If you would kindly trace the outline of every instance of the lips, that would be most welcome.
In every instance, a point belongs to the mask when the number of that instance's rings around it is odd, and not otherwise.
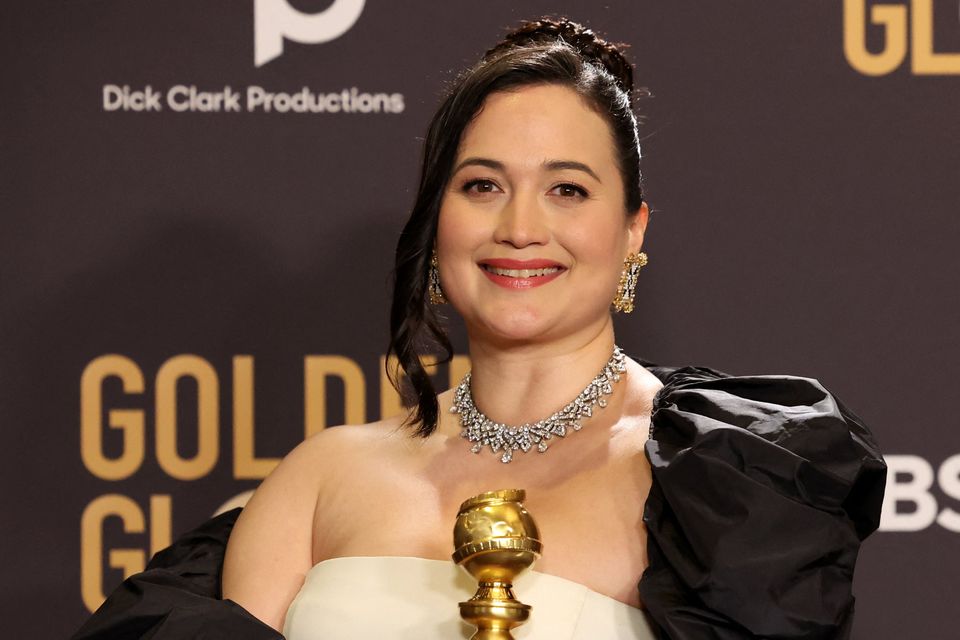
[[[492,273],[499,275],[519,278],[540,277],[560,271],[560,267],[553,267],[538,269],[509,269],[482,265],[483,268]]]
[[[553,261],[541,259],[522,260],[508,259],[489,259],[479,263],[480,268],[490,281],[500,286],[511,289],[525,289],[544,285],[560,276],[567,269],[562,265]]]

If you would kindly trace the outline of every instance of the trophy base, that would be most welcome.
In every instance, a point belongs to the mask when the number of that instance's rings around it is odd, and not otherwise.
[[[461,618],[477,627],[476,633],[472,636],[470,640],[514,640],[510,630],[526,622],[530,614],[531,607],[514,599],[476,598],[460,604],[460,610]]]

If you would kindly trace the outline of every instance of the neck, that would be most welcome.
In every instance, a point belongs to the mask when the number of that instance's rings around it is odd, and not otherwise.
[[[531,343],[504,345],[472,340],[470,351],[472,366],[472,394],[477,408],[492,420],[514,426],[544,419],[573,400],[593,379],[610,359],[614,345],[613,323],[608,320],[599,330],[588,336],[573,336],[565,340],[542,343]]]

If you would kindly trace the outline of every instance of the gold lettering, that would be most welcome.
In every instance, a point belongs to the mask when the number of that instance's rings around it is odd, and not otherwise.
[[[236,356],[233,360],[233,409],[234,431],[233,437],[234,447],[234,478],[239,479],[263,479],[279,464],[280,458],[256,458],[255,452],[253,358],[249,356]]]
[[[179,355],[168,360],[159,368],[156,381],[156,411],[155,418],[157,459],[160,466],[171,477],[182,480],[195,480],[209,473],[216,464],[219,454],[219,386],[216,372],[206,360],[193,355]],[[184,377],[195,378],[197,385],[197,408],[198,450],[194,458],[182,458],[177,451],[177,382]]]
[[[327,418],[326,385],[327,377],[334,376],[340,378],[344,387],[344,414],[346,424],[363,424],[366,420],[366,390],[364,377],[361,369],[353,360],[342,356],[324,355],[305,356],[304,365],[305,437],[309,437],[327,427]]]
[[[912,69],[915,74],[929,75],[942,74],[960,74],[960,53],[935,53],[933,31],[934,19],[933,0],[913,0],[912,29]]]
[[[171,545],[172,537],[172,503],[170,495],[157,494],[150,496],[150,539],[151,555]]]
[[[97,498],[88,505],[81,516],[81,594],[84,603],[91,612],[97,609],[105,599],[103,591],[103,522],[107,517],[116,516],[122,520],[124,533],[143,533],[145,525],[142,510],[131,498],[116,494],[107,494]],[[122,570],[125,578],[145,569],[145,553],[140,549],[114,549],[108,555],[109,567]]]
[[[103,522],[110,517],[119,517],[123,525],[123,532],[130,534],[140,534],[145,532],[144,514],[138,504],[128,497],[117,494],[106,494],[95,499],[86,507],[81,517],[81,593],[84,604],[92,613],[105,601],[103,578]],[[150,541],[152,554],[170,545],[172,533],[171,520],[171,497],[167,495],[150,495]],[[108,555],[109,567],[122,570],[125,579],[136,573],[143,571],[146,565],[146,555],[142,549],[124,548],[111,550]]]
[[[141,394],[144,390],[144,379],[141,371],[133,361],[121,355],[103,355],[90,362],[85,368],[81,376],[81,394],[80,439],[81,457],[86,468],[97,477],[107,480],[120,480],[130,476],[139,469],[144,459],[144,418],[142,410],[128,409],[112,409],[108,415],[109,427],[123,432],[123,452],[118,458],[112,459],[105,456],[103,450],[101,414],[102,410],[102,383],[105,378],[116,377],[121,378],[124,394]]]
[[[907,52],[907,8],[900,5],[876,5],[871,8],[871,23],[884,26],[885,42],[885,49],[877,54],[869,52],[866,45],[866,0],[844,0],[844,53],[850,65],[864,75],[878,76],[888,74],[902,64]]]

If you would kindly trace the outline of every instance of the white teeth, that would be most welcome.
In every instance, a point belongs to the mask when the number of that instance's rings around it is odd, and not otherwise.
[[[484,265],[485,269],[498,275],[517,278],[521,278],[540,277],[560,271],[560,267],[554,267],[538,269],[508,269]]]

